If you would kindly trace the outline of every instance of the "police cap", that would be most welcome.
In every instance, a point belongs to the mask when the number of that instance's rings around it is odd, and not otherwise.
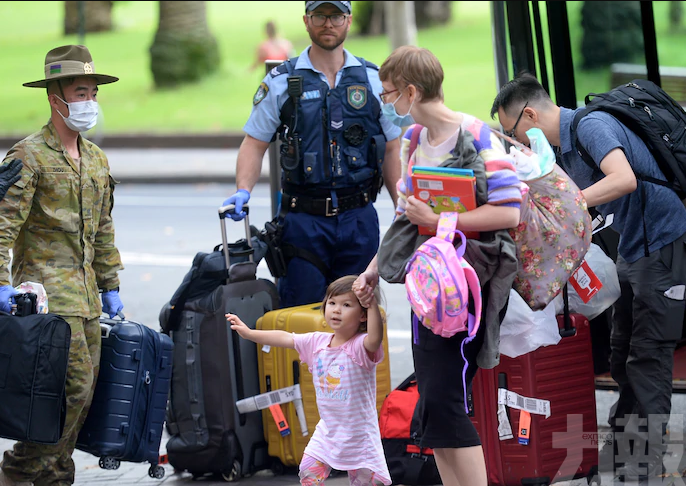
[[[347,1],[306,1],[306,13],[310,12],[318,7],[323,4],[331,4],[338,8],[342,12],[347,14],[351,14],[351,3],[353,2]]]

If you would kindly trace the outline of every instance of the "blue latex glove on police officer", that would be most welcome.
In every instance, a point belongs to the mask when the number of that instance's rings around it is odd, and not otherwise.
[[[11,313],[11,306],[16,303],[13,297],[19,293],[19,292],[10,285],[6,285],[4,286],[0,286],[0,311],[3,311],[7,313]]]
[[[114,316],[120,313],[124,306],[119,296],[118,290],[110,290],[102,293],[102,311],[108,314],[110,318],[114,318]]]
[[[246,215],[246,213],[242,211],[243,205],[249,201],[250,197],[250,192],[244,189],[239,189],[236,193],[227,199],[223,202],[222,206],[226,206],[230,204],[235,204],[235,213],[228,213],[228,216],[235,221],[240,221],[244,219]]]

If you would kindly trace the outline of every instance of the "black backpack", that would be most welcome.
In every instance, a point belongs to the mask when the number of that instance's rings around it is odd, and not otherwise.
[[[171,311],[167,319],[160,319],[161,331],[166,334],[177,330],[186,302],[208,295],[218,287],[227,283],[227,279],[232,280],[241,280],[255,277],[257,265],[267,252],[267,245],[255,234],[259,231],[251,225],[251,245],[243,238],[227,245],[229,250],[231,269],[227,269],[222,244],[216,245],[211,253],[199,252],[195,255],[190,269],[184,277],[183,281],[170,299]],[[254,265],[246,265],[252,258]],[[245,265],[234,266],[238,263],[245,263]]]
[[[643,79],[636,79],[628,83],[619,86],[605,93],[589,93],[585,98],[586,108],[576,114],[572,123],[573,143],[582,159],[595,171],[599,171],[598,167],[576,137],[576,130],[579,122],[583,116],[594,111],[603,111],[612,115],[633,132],[640,137],[654,156],[660,169],[668,182],[636,173],[636,179],[669,187],[675,191],[683,201],[686,197],[686,113],[682,107],[663,90],[653,82]]]
[[[387,395],[382,405],[379,416],[379,426],[383,449],[393,485],[421,486],[438,485],[442,483],[436,464],[432,449],[418,447],[415,438],[419,423],[417,404],[419,396],[415,373],[413,373]]]

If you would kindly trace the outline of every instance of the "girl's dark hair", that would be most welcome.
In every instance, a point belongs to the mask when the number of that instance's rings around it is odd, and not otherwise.
[[[359,275],[347,275],[334,281],[328,286],[322,303],[321,310],[322,314],[324,314],[327,301],[332,297],[334,297],[348,293],[354,293],[352,286]],[[380,307],[382,302],[382,295],[379,286],[377,285],[374,291],[376,299]],[[359,330],[359,332],[366,332],[367,326],[366,321],[361,323]],[[367,308],[363,307],[364,314],[367,316]],[[382,319],[384,316],[382,312]]]

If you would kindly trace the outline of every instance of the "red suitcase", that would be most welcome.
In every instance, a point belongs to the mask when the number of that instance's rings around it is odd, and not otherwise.
[[[548,485],[552,483],[585,477],[590,482],[598,482],[598,441],[594,375],[589,321],[582,314],[568,314],[570,323],[566,330],[564,315],[557,316],[563,337],[557,345],[544,347],[516,358],[501,356],[500,364],[492,370],[479,370],[474,380],[472,389],[474,415],[472,419],[482,439],[490,486]],[[524,397],[550,401],[550,417],[532,413],[528,445],[520,444],[518,438],[520,409],[506,407],[514,438],[500,441],[498,435],[497,390],[501,386]]]

